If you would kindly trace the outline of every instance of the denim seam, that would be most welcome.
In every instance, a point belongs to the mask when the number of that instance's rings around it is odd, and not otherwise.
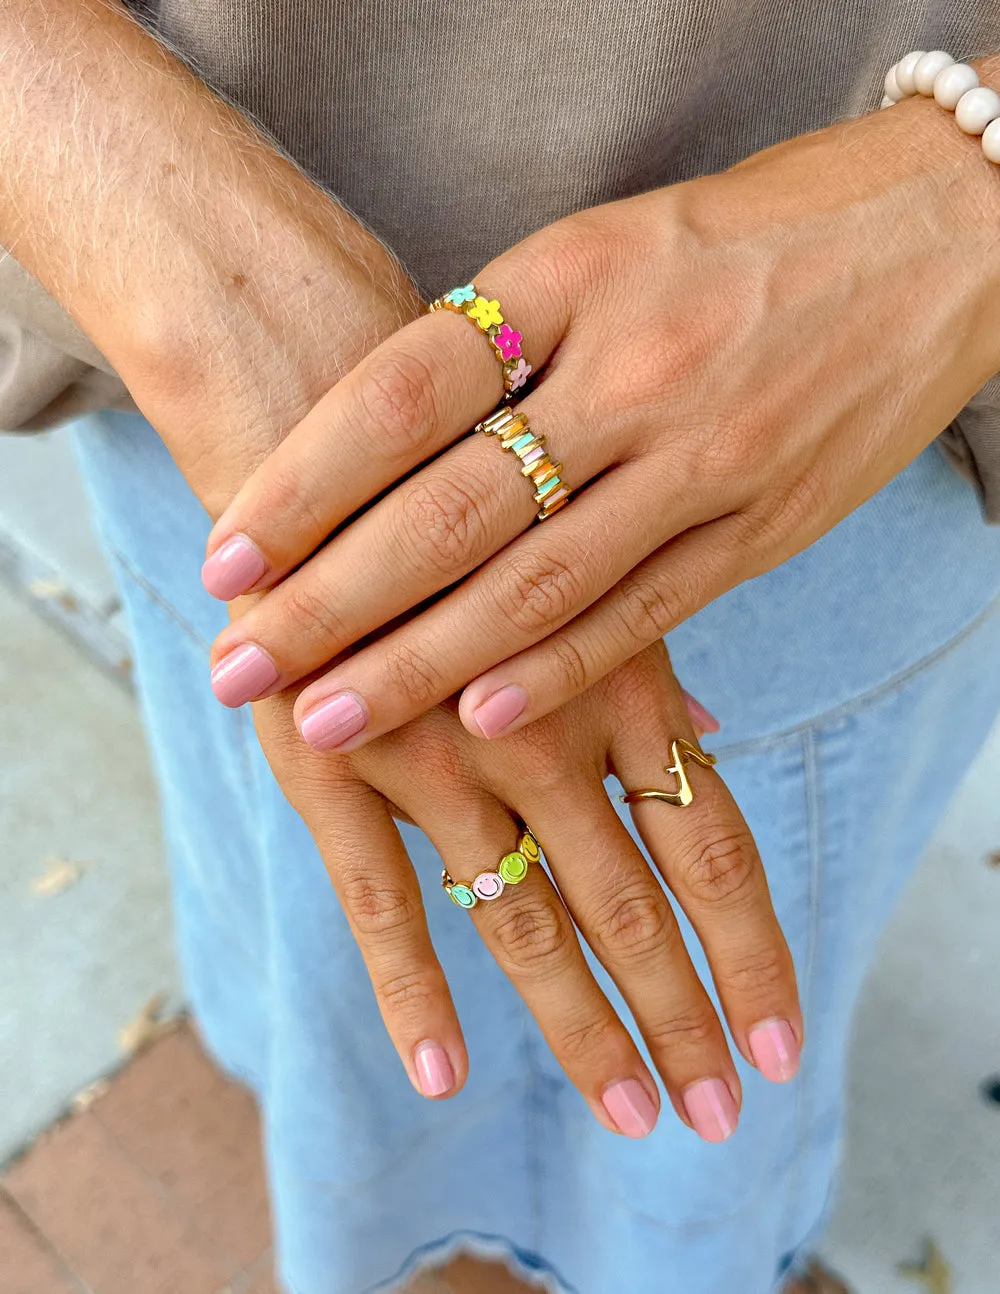
[[[114,559],[151,600],[193,641],[208,654],[211,645],[204,640],[198,631],[181,614],[172,603],[164,597],[114,544],[108,541],[106,547]]]
[[[823,727],[849,717],[888,695],[899,690],[955,651],[1000,609],[1000,595],[990,601],[984,609],[955,636],[917,661],[876,686],[827,711],[780,731],[744,741],[716,747],[714,752],[720,760],[745,756],[789,744],[806,731]]]

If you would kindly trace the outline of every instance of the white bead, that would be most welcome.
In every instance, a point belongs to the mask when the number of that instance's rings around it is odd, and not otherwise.
[[[945,68],[951,66],[955,61],[953,57],[945,51],[937,50],[924,54],[917,64],[914,73],[914,83],[916,91],[920,94],[929,97],[933,96],[935,79]]]
[[[955,110],[956,123],[967,134],[975,136],[982,135],[986,127],[1000,116],[1000,94],[989,88],[981,86],[970,90],[959,100]]]
[[[896,105],[896,101],[887,95],[882,98],[880,105],[880,109],[885,109]]]
[[[916,66],[926,52],[922,50],[910,52],[896,64],[895,73],[896,83],[905,98],[916,94],[916,87],[914,81],[914,74]]]
[[[974,69],[964,63],[954,63],[939,73],[934,83],[934,97],[939,105],[949,110],[954,110],[959,100],[965,93],[979,85],[979,79]]]
[[[994,120],[988,125],[983,133],[981,142],[984,154],[991,162],[1000,164],[1000,120]]]
[[[900,101],[904,96],[902,91],[898,85],[896,77],[896,71],[897,65],[893,65],[887,73],[884,82],[885,96],[892,100],[894,103]]]

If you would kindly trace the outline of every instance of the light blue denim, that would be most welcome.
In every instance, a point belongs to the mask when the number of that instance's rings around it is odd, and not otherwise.
[[[845,1051],[853,1008],[880,932],[937,819],[1000,709],[1000,530],[983,526],[975,496],[932,448],[878,495],[805,553],[726,595],[669,636],[678,676],[721,720],[720,767],[757,837],[800,977],[808,1036],[800,1077],[786,1086],[771,1086],[740,1062],[746,1098],[739,1130],[724,1146],[704,1144],[667,1112],[652,1137],[637,1143],[604,1132],[566,1081],[521,1002],[478,941],[472,924],[442,897],[437,856],[420,832],[408,830],[407,841],[425,884],[432,934],[452,983],[471,1053],[471,1078],[450,1103],[426,1102],[413,1091],[382,1028],[362,963],[309,835],[283,798],[256,743],[249,713],[224,711],[209,691],[206,653],[226,613],[202,591],[198,575],[208,523],[148,422],[110,412],[79,423],[78,443],[105,540],[119,576],[133,629],[140,691],[162,788],[181,953],[190,997],[204,1035],[223,1066],[253,1087],[263,1107],[282,1275],[291,1294],[353,1294],[394,1288],[403,1274],[460,1246],[501,1254],[548,1289],[579,1294],[770,1294],[823,1230],[840,1152]]]

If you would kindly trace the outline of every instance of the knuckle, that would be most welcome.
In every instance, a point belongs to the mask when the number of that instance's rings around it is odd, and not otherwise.
[[[746,831],[734,830],[705,836],[698,844],[685,869],[684,879],[687,892],[698,901],[714,904],[729,903],[742,897],[753,881],[756,873],[755,852],[752,840]]]
[[[453,577],[457,569],[475,563],[487,528],[482,502],[474,493],[455,481],[437,479],[432,482],[417,480],[404,498],[402,541],[407,551],[413,551],[415,535],[421,547],[420,558],[421,569],[429,565],[438,572]]]
[[[569,636],[564,634],[553,638],[548,646],[556,665],[558,674],[567,690],[573,695],[579,695],[588,690],[593,682],[590,669],[584,655]]]
[[[695,1010],[688,1014],[679,1014],[652,1024],[642,1031],[653,1054],[662,1054],[679,1051],[700,1052],[711,1046],[717,1037],[717,1021],[709,1014]]]
[[[400,643],[391,649],[385,660],[385,669],[394,690],[401,691],[415,706],[428,708],[436,703],[451,690],[444,686],[441,672],[424,654],[406,643]]]
[[[567,920],[562,917],[552,902],[540,902],[536,900],[505,904],[497,915],[494,933],[500,952],[504,969],[514,976],[526,977],[549,972],[552,966],[562,960],[569,948],[571,936]]]
[[[333,600],[316,581],[315,573],[311,572],[300,584],[293,579],[280,589],[283,618],[287,625],[286,634],[297,643],[301,653],[302,638],[325,648],[332,648],[351,639],[348,635],[345,639],[345,625],[332,604]]]
[[[260,508],[261,515],[267,519],[272,532],[290,529],[299,534],[305,529],[312,533],[326,533],[329,529],[329,523],[322,511],[322,503],[313,490],[314,478],[297,470],[283,469],[276,464],[267,463],[266,469],[269,475]]]
[[[413,968],[378,977],[372,986],[383,1008],[395,1013],[404,1013],[420,1017],[425,1016],[437,996],[435,989],[421,969]]]
[[[682,601],[676,585],[668,585],[663,581],[640,575],[633,575],[622,582],[618,591],[617,612],[628,643],[636,646],[645,647],[660,638],[682,619]]]
[[[786,960],[777,948],[768,948],[736,958],[715,971],[715,978],[720,990],[736,995],[753,998],[767,996],[784,985],[787,974]]]
[[[419,920],[421,909],[419,898],[416,893],[387,879],[377,879],[363,874],[342,878],[338,888],[345,911],[361,937],[372,937],[402,930]]]
[[[510,568],[509,601],[502,612],[520,633],[530,638],[546,633],[566,620],[581,605],[583,591],[580,576],[574,568],[556,557],[541,555],[530,566]]]
[[[359,389],[359,398],[363,414],[380,440],[385,442],[381,447],[393,457],[408,458],[425,448],[437,419],[437,408],[434,383],[435,375],[429,363],[416,352],[395,346],[372,356]]]
[[[671,941],[671,928],[673,924],[665,896],[651,887],[642,886],[621,890],[611,895],[606,909],[597,920],[599,937],[607,948],[616,955],[631,960],[641,960],[652,954],[661,954]]]
[[[564,1022],[554,1049],[561,1063],[571,1069],[585,1062],[592,1056],[605,1054],[609,1050],[615,1027],[611,1021],[602,1016]]]

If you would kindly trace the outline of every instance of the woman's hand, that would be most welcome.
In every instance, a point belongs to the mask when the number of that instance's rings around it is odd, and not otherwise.
[[[430,1098],[451,1095],[464,1083],[468,1061],[448,986],[430,943],[418,880],[392,821],[389,807],[426,831],[454,880],[468,885],[516,849],[524,820],[542,843],[549,871],[533,860],[524,879],[452,919],[471,920],[539,1023],[555,1055],[603,1125],[631,1137],[650,1133],[660,1108],[657,1086],[628,1031],[595,980],[583,956],[574,923],[623,993],[678,1115],[708,1141],[724,1140],[735,1127],[742,1092],[722,1026],[689,958],[667,895],[610,803],[602,781],[612,772],[628,787],[675,788],[663,768],[674,738],[697,738],[662,644],[656,644],[565,708],[506,740],[488,745],[473,740],[452,710],[441,706],[349,757],[316,754],[282,785],[313,831],[370,972],[385,1022],[414,1085]],[[744,1057],[771,1080],[783,1081],[794,1074],[803,1033],[792,962],[772,907],[763,868],[748,829],[719,775],[693,763],[687,767],[695,799],[684,809],[654,802],[635,805],[635,822],[663,879],[689,918],[704,946],[733,1039]],[[254,707],[265,748],[281,750],[288,740],[287,694]]]
[[[500,302],[540,378],[520,406],[578,494],[543,527],[530,526],[537,509],[515,458],[468,428],[492,409],[502,392],[492,346],[470,321],[445,310],[422,317],[382,345],[322,399],[244,488],[213,530],[206,571],[209,588],[234,555],[255,589],[278,586],[218,638],[213,655],[217,695],[230,705],[282,688],[338,657],[334,668],[305,687],[295,711],[301,733],[315,748],[349,750],[402,724],[467,684],[460,711],[469,732],[494,738],[552,711],[729,587],[778,564],[810,543],[887,482],[938,434],[1000,363],[997,223],[1000,177],[933,101],[913,101],[773,148],[727,172],[584,212],[550,226],[498,258],[475,277],[478,290]],[[445,595],[352,656],[345,649],[444,590]],[[358,509],[400,477],[402,483],[355,519]]]

